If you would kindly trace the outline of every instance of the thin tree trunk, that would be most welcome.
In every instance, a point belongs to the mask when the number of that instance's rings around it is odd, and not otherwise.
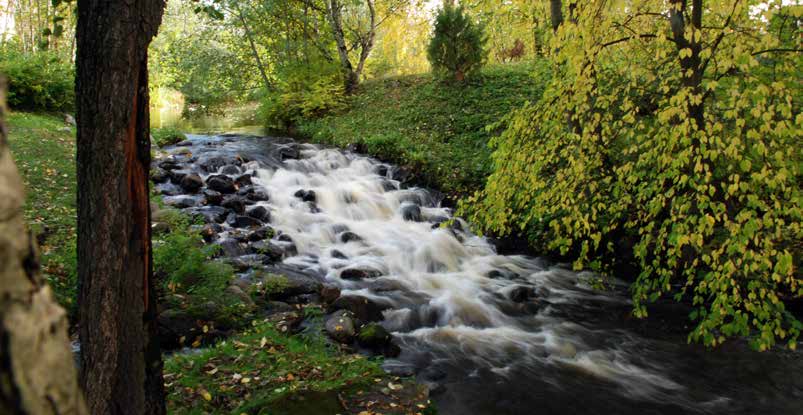
[[[263,81],[264,86],[266,90],[271,90],[271,84],[268,78],[263,65],[251,33],[246,21],[245,20],[241,10],[238,5],[235,4],[238,17],[242,24],[252,52],[254,58]]]
[[[359,82],[359,80],[350,61],[342,24],[342,16],[341,12],[342,6],[338,0],[327,0],[327,16],[332,27],[333,36],[335,40],[344,78],[345,93],[350,94],[354,92]]]
[[[55,303],[50,288],[38,272],[38,260],[35,242],[25,227],[22,210],[24,199],[23,186],[9,151],[5,123],[5,81],[0,77],[0,414],[19,415],[42,415],[59,414],[82,415],[88,413],[78,384],[76,371],[67,333],[68,322],[65,311]]]
[[[550,0],[550,10],[551,24],[553,31],[557,31],[559,27],[563,22],[562,5],[562,0]]]
[[[79,0],[78,7],[76,75],[78,210],[78,257],[80,338],[82,346],[81,379],[92,414],[165,414],[161,357],[156,332],[156,300],[152,275],[152,265],[148,174],[150,162],[147,49],[160,24],[164,5],[163,0]]]
[[[361,44],[361,48],[359,61],[355,75],[358,81],[363,72],[365,63],[373,48],[376,31],[376,13],[373,0],[366,0],[369,12],[369,23],[370,27],[369,32]]]

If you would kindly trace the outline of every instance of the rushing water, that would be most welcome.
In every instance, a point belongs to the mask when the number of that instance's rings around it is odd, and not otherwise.
[[[359,294],[389,307],[382,322],[402,344],[402,355],[385,363],[390,367],[412,369],[421,380],[441,385],[434,398],[444,414],[520,414],[771,413],[782,414],[803,413],[803,382],[799,375],[803,367],[800,353],[782,351],[760,354],[749,351],[739,342],[711,351],[686,343],[682,332],[645,329],[645,323],[628,320],[629,302],[624,284],[618,281],[612,291],[600,292],[589,287],[590,274],[574,272],[539,258],[499,255],[489,241],[468,231],[468,224],[458,219],[453,226],[436,226],[453,216],[451,210],[440,206],[436,195],[423,189],[406,188],[394,179],[394,168],[361,155],[302,144],[299,159],[282,161],[281,153],[294,144],[286,140],[192,136],[191,152],[198,158],[237,154],[247,160],[241,170],[257,172],[254,183],[264,188],[271,198],[261,203],[271,211],[271,226],[292,238],[299,254],[284,260],[341,287],[344,294]],[[361,280],[341,279],[342,271],[351,268],[376,270],[381,277]],[[317,202],[308,203],[293,195],[300,190],[314,190]],[[343,243],[340,236],[347,229],[361,238]]]

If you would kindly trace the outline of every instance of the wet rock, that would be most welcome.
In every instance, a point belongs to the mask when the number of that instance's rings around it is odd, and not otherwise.
[[[191,197],[179,196],[164,197],[164,203],[169,206],[180,209],[190,208],[196,206],[197,202],[194,198]]]
[[[370,289],[376,292],[380,292],[399,291],[404,290],[404,285],[399,281],[387,278],[383,278],[373,281],[370,285]]]
[[[341,343],[350,344],[354,339],[356,333],[354,320],[351,312],[344,310],[338,310],[327,319],[325,324],[325,328],[330,337]]]
[[[170,176],[168,172],[162,168],[157,167],[150,169],[150,179],[155,183],[163,183],[169,180]]]
[[[369,298],[358,295],[342,295],[332,303],[331,307],[336,310],[344,309],[353,312],[356,318],[364,322],[379,321],[383,319],[383,311],[391,308],[390,305],[380,303]]]
[[[347,268],[342,270],[340,274],[340,278],[344,279],[357,280],[376,278],[382,275],[380,271],[372,269],[360,268]]]
[[[241,215],[245,213],[245,204],[242,198],[235,196],[226,196],[223,200],[221,204],[222,207],[229,209],[236,213]]]
[[[203,239],[207,242],[211,242],[218,238],[218,234],[223,231],[222,227],[215,223],[207,224],[202,227],[200,233]]]
[[[236,188],[232,179],[227,176],[223,175],[213,175],[208,177],[206,183],[209,188],[218,192],[226,194],[231,194],[236,192]]]
[[[382,180],[382,187],[385,192],[389,192],[398,190],[398,187],[396,183],[390,180]]]
[[[364,239],[363,238],[356,234],[350,231],[346,231],[346,232],[341,233],[339,238],[341,242],[346,243],[353,241],[361,241]]]
[[[521,286],[517,286],[509,293],[509,297],[513,302],[520,303],[527,301],[532,298],[535,298],[535,290],[533,287]]]
[[[180,168],[180,165],[174,160],[166,159],[168,160],[163,160],[158,163],[159,168],[160,168],[167,171],[176,170]]]
[[[187,343],[193,342],[196,336],[203,333],[197,325],[197,319],[189,315],[187,311],[179,309],[167,309],[160,313],[157,320],[158,324],[158,333],[161,346],[165,349],[175,349],[180,347]]]
[[[240,160],[234,157],[228,156],[214,156],[201,159],[198,163],[199,166],[206,171],[212,173],[216,172],[222,167],[231,164],[237,165],[242,164]]]
[[[390,358],[394,358],[398,357],[401,353],[401,347],[397,343],[395,339],[391,339],[382,349],[381,352],[384,357]]]
[[[175,144],[176,147],[189,147],[193,145],[193,142],[190,140],[184,140]]]
[[[425,369],[421,372],[421,378],[426,380],[433,381],[439,381],[444,379],[447,377],[447,373],[443,370],[432,366]]]
[[[247,262],[240,258],[229,258],[225,260],[225,263],[233,267],[236,272],[245,272],[251,269],[251,265]],[[232,283],[237,285],[239,281],[245,281],[242,279],[237,279]],[[239,286],[243,289],[246,289],[241,285]],[[249,283],[246,282],[244,285]]]
[[[255,218],[263,222],[270,222],[270,212],[266,207],[262,206],[257,206],[253,208],[248,210],[246,214],[251,217]]]
[[[260,240],[249,245],[251,252],[259,254],[266,256],[266,260],[270,262],[276,262],[282,260],[284,256],[284,250],[279,246],[269,241]]]
[[[271,292],[267,293],[270,300],[281,300],[286,301],[294,297],[316,294],[320,291],[322,286],[321,282],[310,276],[290,274],[292,275],[270,275],[263,281],[263,285],[272,287]]]
[[[179,170],[169,171],[170,181],[172,183],[180,186],[181,182],[183,179],[188,173],[187,171]]]
[[[322,285],[319,293],[321,299],[324,303],[329,304],[333,303],[336,299],[340,297],[341,291],[339,287],[333,285],[327,284]]]
[[[222,252],[225,256],[230,257],[236,257],[241,256],[246,254],[245,250],[239,242],[235,240],[230,238],[226,238],[218,242],[218,245],[222,248]]]
[[[263,240],[272,238],[274,236],[275,232],[273,228],[269,226],[265,226],[252,232],[247,235],[246,239],[251,242],[261,241]]]
[[[333,258],[345,260],[349,259],[348,258],[345,254],[338,250],[334,249],[330,252],[330,256]]]
[[[411,377],[415,375],[415,367],[409,364],[393,361],[387,361],[383,363],[382,368],[386,373],[392,376],[403,377]]]
[[[263,223],[257,219],[253,218],[249,216],[232,214],[227,217],[226,222],[229,226],[236,228],[255,228],[259,227],[263,225]]]
[[[406,204],[401,207],[401,214],[404,220],[407,221],[421,222],[422,220],[421,210],[419,206],[414,204]]]
[[[191,173],[186,175],[181,179],[180,184],[181,187],[188,192],[193,193],[197,192],[198,190],[202,188],[204,183],[202,179],[199,175],[194,173]]]
[[[216,206],[204,206],[200,207],[195,207],[188,210],[189,214],[194,217],[199,218],[208,223],[223,223],[228,215],[228,211],[222,207]]]
[[[384,327],[377,323],[370,323],[361,327],[356,339],[360,345],[374,350],[382,350],[386,344],[389,343],[392,337],[388,331]]]
[[[240,187],[246,186],[248,185],[252,185],[252,179],[251,181],[252,176],[249,174],[244,174],[239,176],[235,179],[235,183]]]
[[[268,201],[269,199],[269,194],[266,192],[261,190],[255,189],[254,191],[247,194],[246,197],[249,200],[258,202],[259,201]]]
[[[239,175],[241,172],[240,168],[234,165],[226,165],[220,169],[220,173],[222,174],[229,175]]]
[[[287,311],[285,312],[279,312],[271,314],[266,320],[268,322],[273,323],[280,332],[285,333],[293,333],[298,329],[304,317],[299,313],[295,311]]]
[[[486,278],[493,279],[498,279],[505,278],[505,274],[502,271],[498,270],[492,270],[485,274]]]
[[[253,307],[254,303],[250,296],[244,292],[242,288],[236,285],[230,285],[225,289],[225,293],[232,297],[236,298],[238,300],[243,304],[249,307]]]
[[[223,200],[223,195],[219,192],[209,189],[207,189],[202,192],[208,205],[214,205],[216,206],[221,204]]]
[[[281,148],[279,151],[279,156],[282,161],[292,159],[297,159],[300,157],[300,153],[298,149],[297,145],[289,145]]]
[[[378,175],[383,177],[387,177],[389,172],[389,169],[387,165],[382,164],[378,164],[373,166],[373,171]]]
[[[316,202],[316,195],[314,191],[310,190],[306,190],[302,189],[303,190],[299,190],[293,195],[296,197],[306,202]]]

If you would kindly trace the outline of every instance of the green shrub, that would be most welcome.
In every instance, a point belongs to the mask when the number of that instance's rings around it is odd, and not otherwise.
[[[280,76],[281,81],[277,90],[268,94],[263,100],[260,109],[260,116],[264,121],[266,126],[272,130],[285,130],[295,125],[303,119],[316,118],[344,108],[345,95],[340,74],[327,65],[322,65],[320,73],[313,72],[311,68],[292,67],[285,69],[285,76]]]
[[[173,127],[165,127],[163,128],[151,128],[151,134],[153,138],[153,143],[160,147],[172,145],[187,139],[186,135],[177,129]]]
[[[72,64],[53,52],[41,51],[30,54],[22,53],[12,44],[0,45],[0,72],[8,78],[8,102],[12,109],[30,111],[72,111],[74,107],[74,68]]]
[[[183,215],[165,215],[165,219],[172,231],[153,242],[154,272],[161,277],[166,292],[180,291],[195,296],[198,302],[218,299],[228,285],[234,274],[233,268],[227,264],[212,259],[219,247],[212,245],[204,245],[202,239],[199,234],[191,230],[189,219]]]
[[[439,10],[435,21],[434,32],[427,50],[428,58],[435,73],[444,76],[448,76],[459,82],[463,81],[482,67],[487,57],[487,52],[485,48],[486,39],[483,26],[473,22],[461,6],[456,7],[447,3],[443,8]]]

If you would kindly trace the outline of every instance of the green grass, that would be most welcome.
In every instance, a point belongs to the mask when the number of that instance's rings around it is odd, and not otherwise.
[[[380,367],[380,361],[356,355],[343,354],[327,344],[320,335],[304,335],[288,336],[281,333],[272,323],[260,322],[254,324],[248,331],[195,354],[181,354],[170,357],[165,364],[165,381],[167,390],[169,411],[174,414],[232,413],[267,414],[283,405],[282,400],[288,396],[302,393],[335,391],[348,387],[368,386],[384,375]]]
[[[473,192],[481,187],[490,171],[490,150],[487,145],[488,141],[496,132],[485,127],[497,122],[512,110],[529,101],[534,102],[541,96],[545,82],[532,74],[542,72],[543,62],[491,66],[483,70],[480,76],[466,85],[445,84],[428,75],[414,75],[365,82],[360,89],[360,93],[348,99],[348,111],[302,122],[297,127],[300,134],[322,143],[344,146],[351,143],[361,145],[365,151],[384,160],[408,167],[414,172],[419,183],[438,188],[453,198]]]
[[[57,299],[71,314],[75,309],[76,277],[75,265],[76,221],[75,129],[67,126],[60,116],[14,112],[8,118],[10,147],[14,158],[27,189],[25,212],[26,219],[32,231],[40,235],[43,271],[54,291]]]
[[[165,127],[163,128],[151,128],[151,134],[154,144],[160,147],[172,145],[187,139],[186,135],[176,128],[172,127]]]

